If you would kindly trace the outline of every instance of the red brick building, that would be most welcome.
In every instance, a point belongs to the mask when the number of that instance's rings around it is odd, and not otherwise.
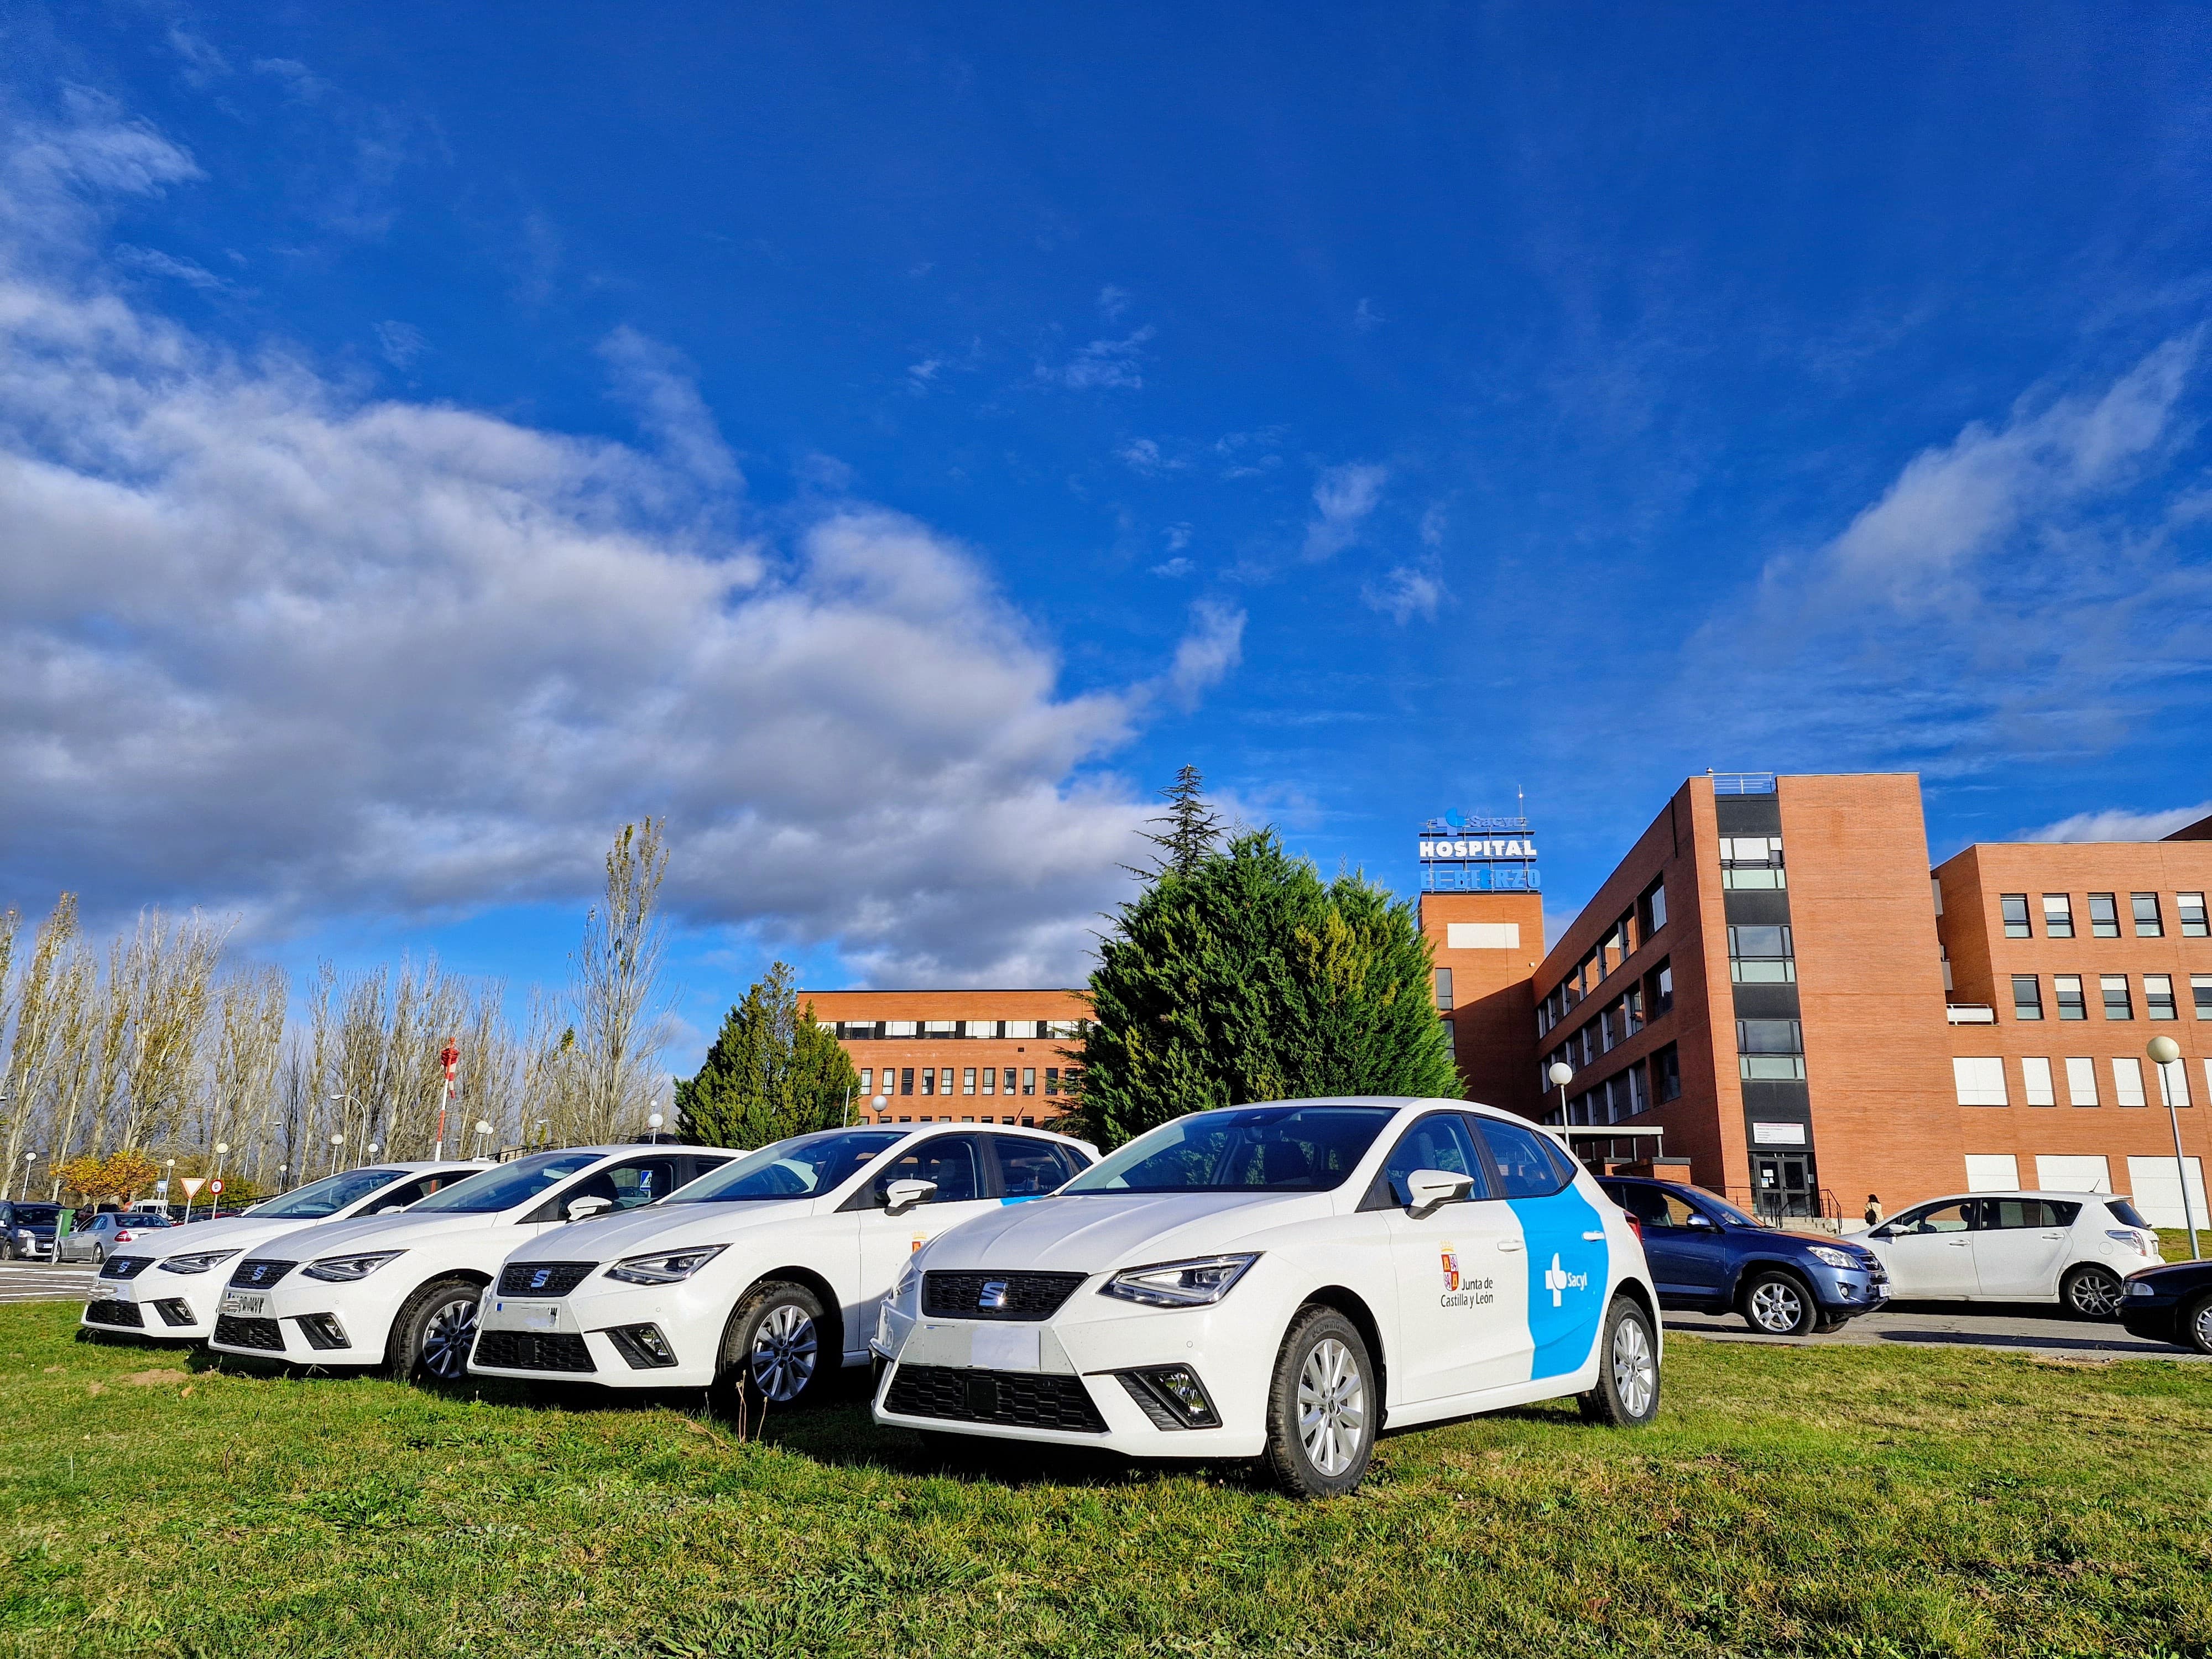
[[[1048,1126],[1068,1105],[1061,1084],[1070,1064],[1061,1051],[1073,1047],[1089,1005],[1077,990],[996,989],[958,991],[801,991],[800,1005],[812,1004],[817,1022],[836,1031],[860,1076],[854,1117],[886,1122],[975,1121]]]

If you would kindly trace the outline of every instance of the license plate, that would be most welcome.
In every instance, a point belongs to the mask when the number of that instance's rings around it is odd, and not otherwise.
[[[224,1313],[248,1316],[265,1316],[269,1303],[267,1294],[226,1291],[220,1310]]]
[[[495,1304],[496,1328],[535,1332],[557,1332],[560,1328],[560,1304],[545,1304],[502,1301]]]

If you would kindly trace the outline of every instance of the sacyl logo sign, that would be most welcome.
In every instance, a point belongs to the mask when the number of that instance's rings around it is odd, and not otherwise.
[[[1556,1308],[1563,1305],[1563,1293],[1566,1291],[1584,1289],[1588,1284],[1588,1273],[1571,1273],[1564,1269],[1560,1255],[1555,1253],[1543,1277],[1543,1285],[1551,1291],[1553,1305]]]

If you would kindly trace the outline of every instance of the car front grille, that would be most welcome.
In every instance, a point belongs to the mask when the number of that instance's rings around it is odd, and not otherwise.
[[[285,1347],[278,1322],[273,1319],[222,1315],[218,1316],[214,1334],[216,1342],[240,1347],[282,1352]]]
[[[1107,1427],[1081,1378],[1072,1375],[1012,1372],[921,1365],[902,1365],[895,1375],[884,1404],[894,1414],[964,1422],[1089,1433],[1104,1433]]]
[[[995,1273],[932,1270],[924,1273],[922,1309],[927,1316],[968,1320],[1041,1321],[1053,1316],[1089,1275],[1079,1273]]]
[[[143,1316],[137,1304],[117,1300],[96,1300],[89,1303],[86,1309],[86,1318],[93,1323],[132,1328],[143,1328]]]
[[[98,1277],[109,1279],[132,1279],[152,1264],[154,1258],[118,1256],[110,1258],[101,1265]]]
[[[599,1266],[594,1262],[553,1262],[535,1261],[507,1264],[498,1279],[497,1294],[508,1297],[565,1297]]]
[[[238,1265],[228,1282],[232,1286],[248,1288],[265,1287],[277,1282],[298,1264],[295,1262],[264,1259],[249,1259]]]
[[[480,1330],[472,1358],[474,1364],[501,1369],[574,1374],[595,1372],[596,1365],[583,1336],[569,1334]]]

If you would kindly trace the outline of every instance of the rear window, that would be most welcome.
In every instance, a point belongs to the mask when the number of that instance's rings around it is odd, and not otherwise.
[[[2148,1229],[2149,1224],[2127,1198],[2116,1198],[2107,1201],[2106,1209],[2116,1219],[2124,1225]]]

